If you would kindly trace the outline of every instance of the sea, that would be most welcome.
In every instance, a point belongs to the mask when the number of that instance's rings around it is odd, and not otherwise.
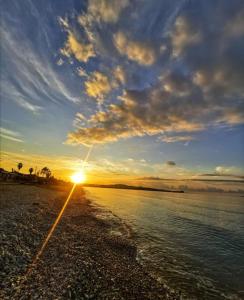
[[[122,220],[130,227],[133,233],[133,238],[138,246],[138,260],[150,270],[153,276],[173,290],[181,293],[183,299],[244,299],[244,196],[239,194],[219,193],[180,193],[158,192],[104,188],[85,188],[87,197],[92,200],[94,204]]]

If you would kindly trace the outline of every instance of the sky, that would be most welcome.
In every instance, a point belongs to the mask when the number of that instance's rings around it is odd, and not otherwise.
[[[61,0],[55,1],[10,0],[1,2],[1,164],[6,169],[15,168],[20,160],[24,165],[23,171],[27,172],[29,167],[40,168],[47,165],[56,177],[67,179],[71,173],[80,168],[88,150],[92,149],[86,169],[90,182],[118,182],[148,179],[151,184],[167,178],[184,179],[188,178],[209,179],[243,179],[244,171],[244,24],[244,4],[242,0],[200,0],[196,1],[186,0],[137,0],[133,1],[125,0]]]

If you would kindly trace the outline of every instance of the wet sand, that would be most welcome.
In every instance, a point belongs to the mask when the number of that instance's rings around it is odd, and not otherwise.
[[[149,274],[136,260],[136,245],[125,234],[119,235],[111,234],[111,223],[98,217],[100,209],[95,207],[85,198],[84,192],[80,189],[76,189],[66,209],[62,218],[37,264],[26,278],[26,273],[62,206],[69,193],[69,188],[48,188],[33,186],[0,184],[1,202],[0,200],[1,252],[0,269],[1,274],[0,281],[1,286],[0,299],[7,299],[141,299],[176,299],[180,297],[169,292],[166,287],[156,281]]]

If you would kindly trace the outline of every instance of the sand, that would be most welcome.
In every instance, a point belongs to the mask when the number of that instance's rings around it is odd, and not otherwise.
[[[86,198],[82,189],[77,188],[66,209],[62,218],[39,260],[26,277],[26,273],[68,195],[70,188],[52,188],[15,184],[1,184],[0,218],[1,256],[0,264],[1,274],[0,281],[1,286],[0,299],[139,299],[179,299],[179,296],[171,294],[166,287],[156,281],[136,260],[136,245],[127,237],[125,232],[120,236],[111,233],[111,223],[98,217],[100,209],[93,206]],[[123,228],[122,224],[117,224],[121,231],[123,233]]]

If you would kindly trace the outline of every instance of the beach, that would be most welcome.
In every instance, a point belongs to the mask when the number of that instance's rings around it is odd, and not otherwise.
[[[70,191],[70,187],[60,188],[15,184],[1,184],[1,258],[0,264],[1,272],[1,299],[179,299],[179,295],[172,294],[163,284],[156,281],[136,260],[137,250],[135,243],[130,239],[124,227],[118,220],[109,221],[99,217],[101,212],[86,198],[83,190],[77,187],[61,219],[37,263],[32,265],[34,259],[47,235],[49,230],[59,213]],[[116,225],[120,230],[120,234],[113,233],[111,227]]]

